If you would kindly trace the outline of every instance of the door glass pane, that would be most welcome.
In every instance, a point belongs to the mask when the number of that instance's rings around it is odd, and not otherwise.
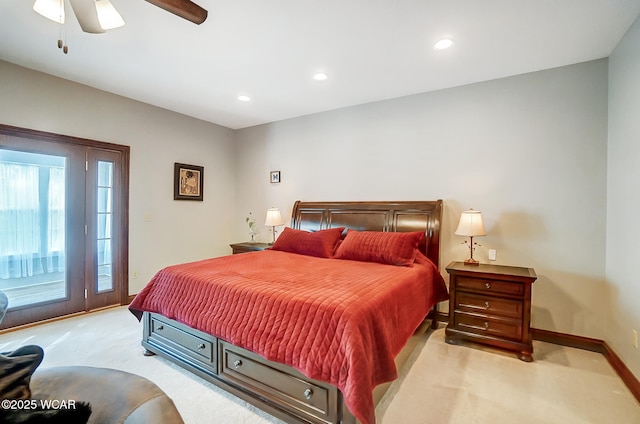
[[[112,266],[112,256],[111,252],[112,244],[111,231],[113,211],[113,162],[98,161],[97,196],[97,260],[97,292],[109,291],[113,289]]]
[[[67,297],[65,250],[65,178],[67,161],[65,157],[22,152],[0,149],[0,289],[8,296],[10,308],[50,301]]]

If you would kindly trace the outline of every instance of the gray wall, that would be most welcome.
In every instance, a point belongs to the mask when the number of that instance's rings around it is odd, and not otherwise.
[[[607,192],[608,198],[607,227],[606,278],[607,289],[610,293],[609,301],[602,306],[607,312],[607,329],[606,339],[635,375],[640,379],[640,350],[632,346],[632,330],[640,331],[640,279],[637,274],[638,255],[640,251],[640,222],[639,218],[640,204],[640,21],[636,21],[610,57],[609,74],[609,123]]]
[[[235,172],[235,151],[232,130],[31,70],[0,61],[0,123],[126,145],[131,146],[130,184],[130,293],[137,293],[155,272],[166,265],[229,253],[228,241],[232,238],[230,229],[234,214]],[[204,202],[173,201],[173,162],[205,166]],[[150,216],[150,222],[145,221],[145,216]]]
[[[607,60],[600,60],[561,68],[337,110],[244,129],[238,131],[236,234],[239,240],[247,239],[243,218],[250,211],[262,217],[269,206],[278,206],[289,216],[294,200],[410,200],[443,198],[445,205],[441,260],[442,269],[449,261],[467,259],[468,251],[462,237],[453,235],[461,211],[470,208],[482,211],[488,235],[478,239],[477,259],[487,263],[488,249],[497,249],[497,263],[533,267],[539,276],[533,290],[533,325],[538,328],[590,337],[605,338],[603,300],[608,294],[604,280],[605,250],[607,98]],[[281,170],[281,184],[268,184],[270,170]],[[263,229],[262,239],[267,240],[270,235]]]
[[[634,300],[640,298],[631,265],[640,227],[634,220],[640,196],[634,192],[640,149],[634,142],[640,132],[634,113],[640,104],[638,82],[640,33],[637,22],[608,61],[602,60],[338,110],[235,131],[0,61],[0,123],[129,145],[131,149],[130,268],[138,277],[130,280],[130,293],[135,293],[164,265],[230,253],[228,243],[249,239],[244,217],[252,210],[260,225],[267,207],[278,206],[287,217],[295,200],[405,200],[442,198],[445,202],[441,263],[465,259],[468,253],[461,237],[453,235],[461,211],[471,207],[483,212],[488,235],[482,238],[475,256],[487,263],[487,249],[498,249],[497,263],[533,267],[539,276],[533,291],[533,325],[538,328],[607,340],[638,376],[638,351],[630,347],[630,329],[640,327],[640,320]],[[206,166],[204,203],[172,201],[173,161]],[[269,184],[268,175],[273,169],[282,171],[282,184]],[[270,235],[263,226],[259,238],[267,241]],[[610,127],[607,135],[608,104]]]

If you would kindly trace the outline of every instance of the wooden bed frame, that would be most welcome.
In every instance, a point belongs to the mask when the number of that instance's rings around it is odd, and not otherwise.
[[[356,420],[343,402],[341,393],[336,387],[324,382],[310,379],[291,367],[270,361],[254,353],[158,314],[145,312],[143,316],[143,345],[146,355],[160,355],[261,409],[289,423],[342,424],[354,424]],[[296,202],[293,209],[291,228],[313,231],[328,228],[343,227],[358,230],[401,232],[424,231],[425,237],[419,248],[434,264],[439,265],[440,224],[442,217],[442,200],[433,201],[365,202]],[[376,402],[382,395],[376,387],[373,395]],[[406,359],[409,355],[401,353],[398,357]],[[437,325],[434,315],[431,323]],[[403,366],[396,361],[398,368]]]

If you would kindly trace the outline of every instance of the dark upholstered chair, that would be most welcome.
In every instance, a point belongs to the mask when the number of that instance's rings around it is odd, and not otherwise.
[[[122,371],[112,369],[77,366],[44,369],[36,371],[31,380],[32,398],[48,400],[79,400],[90,403],[92,410],[88,423],[114,423],[137,424],[155,423],[160,424],[182,424],[183,421],[173,402],[160,388],[150,381],[142,377]]]
[[[38,369],[31,375],[42,359],[42,349],[37,346],[25,346],[15,351],[0,354],[0,365],[4,365],[0,371],[0,397],[8,399],[14,398],[27,399],[30,391],[31,399],[39,400],[87,402],[92,409],[87,423],[100,424],[120,423],[127,424],[183,424],[183,421],[172,400],[154,383],[140,376],[113,369],[80,366],[58,367],[46,369]],[[0,323],[8,307],[7,296],[0,290]],[[16,419],[20,422],[21,417],[10,417],[11,411],[4,411],[5,415],[0,416],[0,422],[8,422],[12,419]]]

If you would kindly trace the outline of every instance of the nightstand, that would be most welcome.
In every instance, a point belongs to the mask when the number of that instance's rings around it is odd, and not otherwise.
[[[476,266],[466,265],[462,262],[452,262],[445,268],[450,275],[449,323],[445,331],[447,343],[454,344],[463,339],[517,352],[518,358],[526,362],[532,362],[533,349],[530,329],[531,287],[537,277],[534,270],[529,268],[482,264]]]
[[[234,254],[245,253],[255,251],[260,251],[268,248],[273,246],[267,243],[262,243],[254,242],[256,243],[246,242],[231,244],[230,245]]]

